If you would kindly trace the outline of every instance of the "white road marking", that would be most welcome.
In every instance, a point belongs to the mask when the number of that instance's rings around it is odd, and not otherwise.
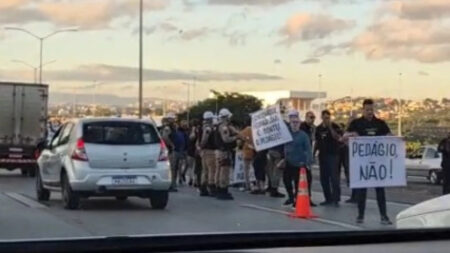
[[[32,208],[48,208],[48,207],[30,198],[18,193],[14,192],[6,192],[5,195],[18,202]]]
[[[364,228],[353,225],[341,222],[326,219],[320,218],[315,218],[311,219],[308,219],[308,221],[321,223],[340,227],[353,230],[364,230],[362,229]],[[288,216],[291,213],[286,211],[270,208],[264,207],[256,205],[250,204],[241,204],[240,206],[242,207],[254,209],[264,211],[280,214]]]

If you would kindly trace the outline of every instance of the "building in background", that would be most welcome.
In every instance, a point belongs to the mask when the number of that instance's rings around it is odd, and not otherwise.
[[[318,114],[322,110],[326,108],[326,102],[327,92],[300,91],[286,90],[271,90],[269,91],[254,91],[240,92],[244,94],[250,95],[262,100],[264,107],[277,104],[287,109],[295,109],[301,112],[302,116],[305,112],[310,110]]]

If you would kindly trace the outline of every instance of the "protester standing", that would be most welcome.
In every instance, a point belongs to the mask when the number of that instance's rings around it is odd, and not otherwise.
[[[268,191],[271,197],[281,198],[285,197],[285,195],[279,192],[278,187],[279,189],[279,185],[283,172],[282,168],[278,166],[280,162],[284,157],[284,145],[280,145],[275,147],[268,150],[267,155],[267,161],[266,172],[268,180],[268,184],[269,186]]]
[[[312,150],[308,136],[305,132],[300,129],[300,122],[299,112],[293,110],[288,113],[291,134],[293,139],[293,140],[285,145],[284,149],[285,153],[285,158],[279,163],[284,165],[283,179],[288,196],[288,198],[284,204],[285,205],[293,205],[295,208],[295,198],[298,192],[299,174],[301,168],[311,166],[313,158],[312,155]]]
[[[447,138],[443,139],[439,144],[438,149],[438,151],[442,153],[442,163],[441,163],[443,175],[443,194],[445,195],[450,193],[450,133],[449,131]]]
[[[239,137],[243,140],[242,150],[244,166],[244,176],[245,182],[244,191],[251,191],[250,173],[250,169],[253,163],[255,155],[255,149],[253,145],[252,130],[251,126],[250,121],[248,118],[245,123],[245,128],[239,133]]]
[[[254,171],[256,182],[255,189],[251,191],[251,194],[265,194],[265,172],[267,164],[267,150],[263,150],[256,153],[255,158],[253,163]]]
[[[217,147],[215,141],[215,135],[213,123],[214,115],[211,111],[206,111],[203,115],[204,122],[203,124],[201,137],[199,141],[199,148],[201,149],[202,165],[202,169],[200,191],[200,196],[215,196],[216,192],[215,176],[217,168],[216,163],[216,153]]]
[[[163,126],[161,131],[162,133],[162,137],[168,149],[171,172],[171,185],[170,190],[171,192],[175,192],[177,191],[176,186],[176,181],[178,173],[178,168],[177,157],[175,151],[175,140],[176,126],[175,121],[176,117],[173,113],[169,113],[163,121]]]
[[[315,142],[315,134],[316,130],[315,121],[316,118],[314,113],[312,111],[308,111],[305,115],[305,121],[301,123],[300,128],[302,130],[308,135],[311,147],[314,147],[313,143]],[[310,201],[310,205],[314,207],[316,204],[312,202],[311,194],[312,180],[313,179],[312,172],[312,168],[313,167],[309,166],[306,171],[307,173],[307,178],[308,186]],[[314,158],[316,156],[313,156],[313,160]]]
[[[363,116],[352,121],[349,126],[346,133],[343,138],[343,141],[348,141],[348,137],[363,136],[381,136],[392,135],[391,131],[386,122],[378,118],[374,114],[374,103],[372,99],[367,99],[363,101]],[[385,195],[385,191],[383,187],[375,187],[376,193],[377,203],[379,208],[381,219],[381,224],[386,225],[392,224],[387,215],[386,200]],[[367,194],[367,188],[357,189],[358,212],[357,223],[364,223],[364,217]]]
[[[339,206],[340,190],[340,178],[338,165],[339,151],[341,145],[339,141],[342,136],[342,131],[338,125],[331,121],[331,114],[327,109],[321,112],[322,119],[322,123],[317,127],[315,136],[316,142],[314,152],[318,151],[319,153],[320,179],[325,201],[319,204],[321,205],[328,205]]]
[[[219,120],[220,122],[216,133],[217,157],[217,162],[218,168],[216,172],[216,177],[218,180],[216,183],[218,187],[216,195],[218,199],[223,200],[232,200],[233,198],[231,194],[229,193],[228,188],[230,181],[230,172],[232,164],[232,152],[235,146],[236,141],[238,136],[238,132],[235,128],[231,126],[230,121],[232,114],[228,109],[224,108],[219,111]]]

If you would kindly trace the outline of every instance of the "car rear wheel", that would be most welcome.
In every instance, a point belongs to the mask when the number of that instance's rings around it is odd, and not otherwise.
[[[116,200],[121,201],[125,201],[129,198],[126,196],[116,196]]]
[[[169,195],[168,191],[156,191],[152,193],[150,197],[150,203],[152,208],[155,209],[164,209],[167,205],[169,197]]]
[[[46,189],[43,187],[43,183],[41,177],[39,173],[38,172],[35,180],[36,184],[36,193],[38,201],[48,201],[50,198],[50,191]]]
[[[21,171],[21,175],[25,177],[26,177],[28,173],[27,174],[28,170],[26,168],[22,168],[20,169]]]
[[[63,173],[61,177],[63,201],[64,201],[64,207],[67,209],[73,210],[78,209],[79,205],[80,199],[77,193],[72,190],[66,173]]]
[[[30,167],[28,171],[28,176],[30,177],[34,177],[36,176],[37,166],[32,166],[34,167]]]
[[[441,182],[441,180],[437,171],[433,170],[431,172],[430,170],[429,180],[432,184],[439,185]]]

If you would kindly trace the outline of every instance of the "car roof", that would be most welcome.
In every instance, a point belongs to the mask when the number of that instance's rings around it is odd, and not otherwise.
[[[149,119],[142,119],[128,118],[108,117],[94,117],[92,118],[82,118],[74,120],[72,120],[76,123],[83,124],[87,123],[100,122],[126,122],[145,123],[150,124],[154,126],[155,126],[154,122],[153,122]]]

